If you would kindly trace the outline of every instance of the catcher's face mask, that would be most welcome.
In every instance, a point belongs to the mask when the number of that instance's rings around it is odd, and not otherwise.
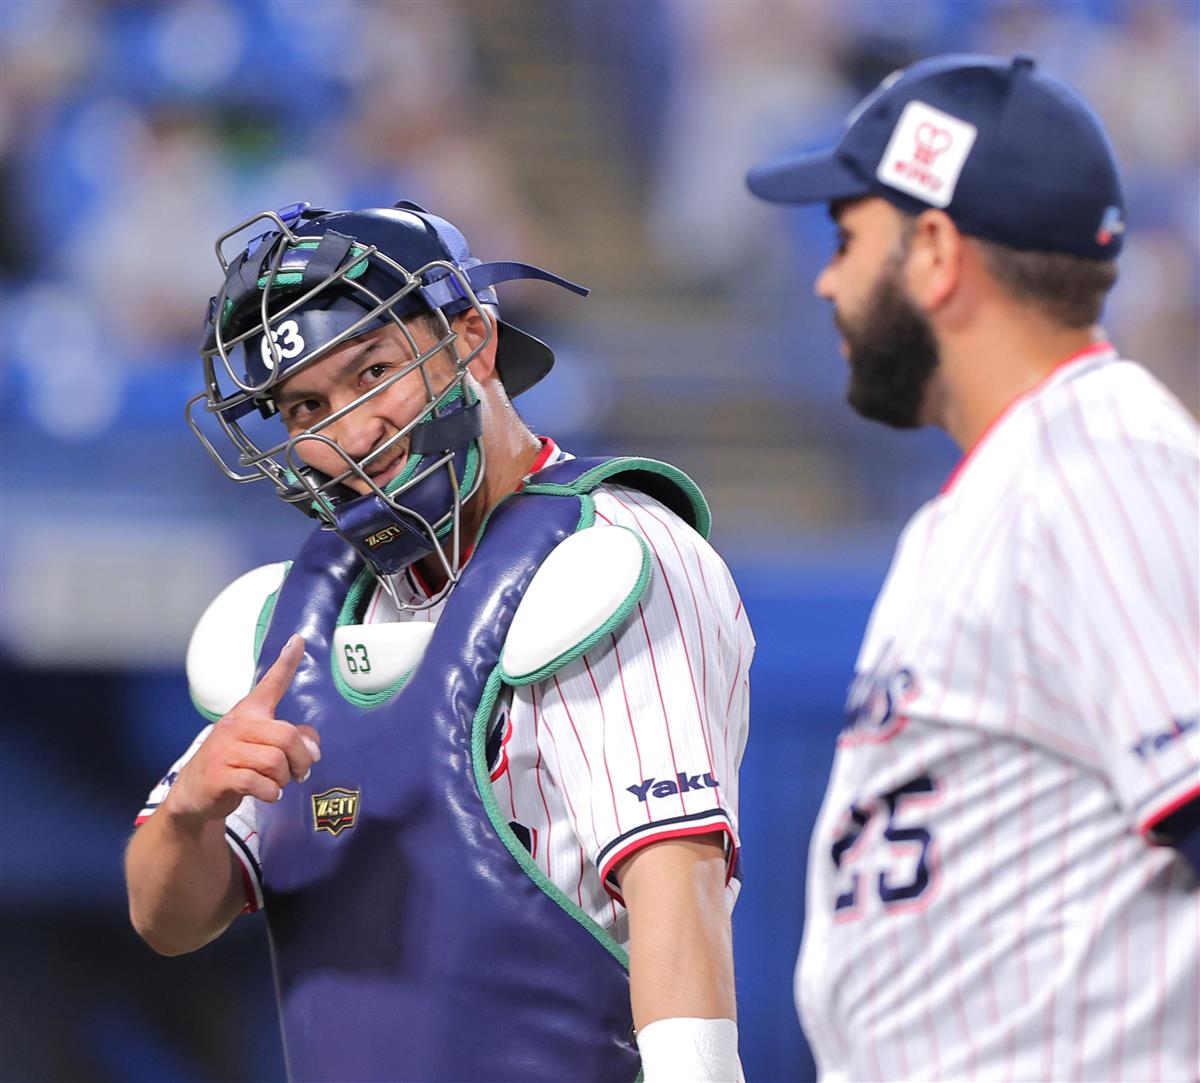
[[[466,377],[468,363],[498,335],[496,365],[508,393],[513,396],[538,381],[553,364],[553,354],[542,342],[490,315],[495,283],[518,278],[541,278],[582,294],[587,291],[538,268],[512,262],[484,264],[470,256],[465,239],[453,226],[409,203],[390,209],[329,213],[297,204],[278,212],[262,212],[217,238],[217,253],[226,281],[211,301],[201,348],[206,389],[188,403],[188,423],[225,474],[234,481],[270,480],[282,499],[333,530],[355,548],[386,587],[390,576],[430,553],[438,554],[446,575],[446,591],[458,580],[464,547],[459,531],[462,505],[478,490],[485,470],[479,404]],[[283,432],[274,397],[280,386],[352,339],[382,327],[396,327],[408,345],[408,359],[358,396],[310,425]],[[424,388],[424,407],[359,458],[347,454],[326,430],[415,372]],[[478,312],[488,333],[468,351],[462,351],[450,318],[471,310]],[[201,402],[233,447],[237,459],[229,461],[207,436],[194,410]],[[227,241],[261,223],[267,228],[230,261],[223,254]],[[435,331],[421,347],[405,321],[426,315]],[[408,456],[401,471],[381,486],[379,467],[406,449]],[[306,459],[334,465],[330,472],[317,471]],[[440,353],[447,361],[430,364]]]

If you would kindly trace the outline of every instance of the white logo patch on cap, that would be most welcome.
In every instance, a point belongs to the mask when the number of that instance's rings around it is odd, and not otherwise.
[[[905,106],[875,173],[879,181],[934,206],[944,208],[951,202],[958,180],[977,135],[976,126],[914,99]]]

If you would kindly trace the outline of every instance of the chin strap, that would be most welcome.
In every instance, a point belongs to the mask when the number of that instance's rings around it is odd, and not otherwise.
[[[449,469],[444,466],[436,469],[404,491],[404,505],[396,507],[373,492],[334,506],[335,529],[360,555],[378,576],[389,576],[403,570],[416,561],[434,551],[439,527],[473,483],[470,460],[472,448],[468,445],[456,451],[453,458],[453,474],[459,484],[459,492],[455,492]]]
[[[410,433],[409,458],[402,473],[385,487],[384,496],[402,496],[402,503],[396,504],[375,492],[333,504],[335,531],[354,547],[379,578],[393,575],[432,552],[447,529],[446,521],[476,487],[481,466],[479,443],[482,433],[481,403],[461,384],[442,398],[436,406],[446,411],[439,416],[428,416]],[[452,453],[451,463],[434,469],[416,481],[430,461]]]

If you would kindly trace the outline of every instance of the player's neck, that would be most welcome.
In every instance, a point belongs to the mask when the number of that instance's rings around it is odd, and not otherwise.
[[[485,417],[482,441],[484,456],[484,475],[479,489],[473,498],[464,505],[460,522],[460,543],[464,554],[475,543],[478,533],[491,509],[504,498],[516,490],[542,450],[541,442],[522,422],[510,405],[501,410],[490,410]],[[435,553],[420,560],[418,566],[424,580],[434,590],[440,589],[446,581],[443,566]]]
[[[931,387],[927,411],[929,421],[944,429],[965,452],[975,445],[982,435],[1015,401],[1042,383],[1059,364],[1104,338],[1099,328],[1067,328],[1035,317],[1020,320],[1003,318],[982,321],[939,342],[941,359],[938,374]]]

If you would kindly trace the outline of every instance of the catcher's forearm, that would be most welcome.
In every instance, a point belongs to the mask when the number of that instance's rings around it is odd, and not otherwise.
[[[182,823],[171,814],[165,804],[136,830],[127,849],[125,865],[130,917],[135,929],[152,948],[164,955],[177,955],[198,949],[222,933],[240,912],[245,902],[239,866],[225,839],[223,820],[213,820],[197,825]]]

